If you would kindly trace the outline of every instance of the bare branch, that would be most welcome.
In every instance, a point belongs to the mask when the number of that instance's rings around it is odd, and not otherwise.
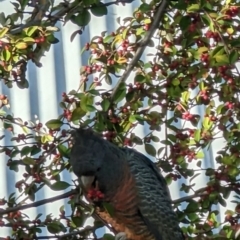
[[[0,210],[0,216],[7,214],[11,212],[15,212],[21,210],[27,209],[40,206],[45,204],[57,201],[68,197],[73,195],[77,193],[77,190],[75,189],[73,190],[72,190],[63,194],[50,198],[49,198],[42,200],[31,203],[30,204],[22,205],[10,208],[4,210]]]
[[[40,239],[60,239],[68,237],[74,236],[79,234],[80,235],[84,233],[89,231],[93,231],[96,227],[95,226],[91,227],[89,226],[85,228],[78,231],[75,231],[70,233],[64,234],[60,236],[55,236],[57,235],[51,236],[42,236],[34,238],[37,240]]]
[[[115,96],[118,89],[121,84],[121,83],[125,82],[130,74],[134,67],[141,57],[145,49],[152,37],[155,31],[159,26],[160,21],[164,14],[166,7],[167,9],[168,2],[167,0],[163,0],[156,11],[156,12],[153,17],[153,21],[148,32],[147,32],[145,36],[141,42],[137,50],[135,55],[132,60],[127,67],[125,71],[114,88],[111,95],[111,100],[113,100],[114,96]]]
[[[206,193],[203,193],[195,194],[183,197],[179,199],[173,200],[172,203],[174,204],[178,204],[183,202],[188,201],[194,198],[200,197],[208,195],[208,193],[204,192]]]
[[[2,216],[11,212],[15,212],[21,210],[27,209],[40,206],[49,203],[54,202],[59,200],[64,199],[70,196],[74,195],[78,193],[78,191],[79,190],[76,189],[72,190],[63,194],[50,198],[38,201],[30,204],[22,205],[10,208],[4,210],[0,210],[0,216]],[[110,226],[109,226],[107,222],[105,222],[95,211],[91,214],[94,218],[99,220],[107,227],[113,232],[115,232],[115,230]],[[90,211],[91,211],[91,207],[88,204],[81,200],[77,200],[79,201],[75,204],[84,208],[85,210]]]
[[[192,199],[195,198],[208,195],[207,191],[206,193],[206,188],[208,187],[205,187],[201,188],[197,190],[196,190],[194,194],[183,197],[172,201],[173,204],[178,204]]]

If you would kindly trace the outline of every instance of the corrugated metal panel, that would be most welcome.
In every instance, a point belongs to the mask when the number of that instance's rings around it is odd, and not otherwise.
[[[57,37],[60,41],[58,44],[54,45],[42,60],[43,68],[36,68],[31,62],[28,66],[28,77],[30,85],[29,89],[20,90],[16,86],[10,90],[2,84],[0,92],[9,96],[11,101],[11,110],[15,116],[28,120],[33,119],[36,115],[43,123],[48,120],[57,116],[61,113],[58,104],[61,98],[62,92],[67,92],[78,87],[80,79],[79,72],[80,67],[87,64],[87,54],[80,55],[81,49],[93,36],[98,35],[103,31],[107,30],[109,32],[113,31],[117,26],[116,19],[119,16],[123,17],[131,15],[134,8],[138,5],[136,0],[131,5],[127,4],[125,7],[121,6],[110,6],[107,18],[93,18],[89,27],[86,28],[83,35],[75,38],[73,42],[70,41],[70,37],[73,32],[77,30],[77,27],[69,23],[64,27],[60,27],[62,32],[57,33]],[[2,181],[0,189],[0,198],[6,196],[15,191],[14,183],[20,179],[22,175],[21,171],[17,173],[8,170],[5,165],[7,158],[1,155],[0,164],[0,175],[4,181]],[[223,141],[220,139],[215,141],[210,149],[205,151],[204,167],[213,167],[216,153],[223,145]],[[40,212],[44,214],[52,213],[58,215],[58,210],[60,206],[66,203],[65,201],[59,201],[56,203],[42,206],[37,209],[30,209],[26,211],[33,217]],[[183,180],[172,184],[170,189],[173,200],[183,196],[179,189]],[[37,195],[37,200],[54,196],[59,194],[59,192],[53,192],[47,189],[43,189]],[[0,1],[0,11],[11,12],[11,6],[10,1]],[[201,175],[196,180],[196,188],[205,186],[206,180],[205,175]],[[68,172],[64,172],[63,176],[65,180],[70,182],[76,176],[71,176]],[[0,228],[0,237],[5,236],[9,231],[4,228]],[[142,129],[138,128],[138,134],[144,136],[146,129]],[[1,140],[1,145],[10,144],[10,140]],[[198,113],[203,113],[203,109],[199,108],[195,110]],[[164,138],[164,128],[159,137],[162,139]],[[144,151],[140,146],[139,150]],[[45,231],[42,235],[46,235]]]

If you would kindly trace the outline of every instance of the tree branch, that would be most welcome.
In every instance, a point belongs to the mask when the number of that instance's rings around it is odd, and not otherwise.
[[[53,15],[50,15],[47,20],[43,21],[43,20],[36,19],[30,20],[24,24],[22,24],[10,30],[9,33],[13,35],[19,34],[22,30],[28,27],[35,26],[40,26],[45,24],[47,25],[54,26],[63,16],[76,7],[73,3],[64,2],[66,3],[62,4],[60,2],[59,6],[62,5],[60,9]],[[45,11],[47,11],[46,9]]]
[[[14,207],[3,210],[0,210],[0,216],[7,214],[11,212],[15,212],[21,210],[28,209],[33,207],[37,207],[45,204],[60,200],[76,194],[78,193],[77,189],[74,189],[65,193],[54,197],[41,200],[37,201],[33,203],[28,204]],[[183,197],[172,201],[173,204],[177,204],[182,202],[190,200],[197,197],[204,196],[208,194],[206,191],[205,193],[206,187],[199,189],[192,195]],[[90,212],[91,210],[88,204],[83,201],[78,201],[77,204],[78,205],[79,205]],[[105,224],[108,224],[102,219],[94,212],[93,215],[100,220]]]
[[[183,197],[179,199],[173,200],[172,203],[174,204],[178,204],[183,202],[188,201],[194,198],[204,196],[209,195],[209,194],[205,192],[206,193],[203,193],[195,194]]]
[[[34,12],[33,11],[32,17],[33,19],[24,24],[19,25],[21,26],[17,26],[8,32],[11,33],[9,34],[15,35],[19,33],[24,29],[28,27],[35,26],[39,26],[44,24],[42,23],[48,24],[46,25],[54,26],[59,19],[63,18],[65,14],[66,14],[76,7],[75,3],[70,3],[66,1],[62,5],[61,3],[57,6],[60,6],[61,4],[61,7],[58,12],[57,11],[54,15],[50,15],[48,19],[44,21],[41,21],[44,16],[42,14],[44,14],[46,13],[48,9],[42,9],[41,12],[41,16],[40,17],[38,12],[38,17],[34,16]],[[130,3],[135,0],[118,0],[111,2],[102,4],[101,6],[105,6],[107,7],[111,5],[121,3],[125,4],[126,3]],[[93,7],[88,7],[91,8]]]
[[[135,55],[127,67],[125,71],[114,88],[113,89],[111,96],[111,101],[113,101],[113,99],[116,94],[118,89],[121,84],[121,83],[125,82],[130,74],[134,67],[141,57],[144,51],[152,37],[155,31],[158,27],[162,17],[163,17],[164,13],[165,10],[168,4],[168,1],[166,0],[162,0],[162,3],[160,4],[153,17],[153,21],[148,32],[146,34],[142,41],[141,41],[139,46],[137,50]]]
[[[7,214],[11,212],[15,212],[21,210],[27,209],[40,206],[46,204],[46,203],[50,203],[56,201],[66,198],[77,193],[77,190],[75,189],[73,190],[72,190],[63,194],[50,198],[45,199],[28,204],[24,205],[22,205],[10,208],[4,210],[0,210],[0,216]]]
[[[177,204],[190,200],[194,198],[208,195],[209,193],[206,192],[206,187],[202,187],[204,188],[201,188],[196,191],[195,192],[194,194],[190,195],[174,200],[172,200],[173,205],[174,204]]]
[[[69,237],[74,236],[76,235],[86,233],[84,232],[95,230],[96,227],[95,226],[91,227],[89,227],[91,226],[87,227],[78,231],[73,232],[65,234],[59,236],[53,235],[55,236],[40,236],[33,239],[36,239],[60,239]]]
[[[22,205],[10,208],[3,210],[0,209],[0,216],[2,216],[11,212],[15,212],[21,210],[27,209],[40,206],[45,204],[57,201],[68,197],[74,195],[78,193],[77,189],[73,189],[75,190],[72,190],[63,194],[50,198],[41,200],[36,202],[24,205]],[[105,222],[95,211],[91,214],[94,218],[99,220],[107,227],[113,232],[115,232],[115,230],[110,226],[109,226],[107,222]],[[78,202],[76,204],[91,212],[91,209],[88,204],[81,200],[78,200]]]

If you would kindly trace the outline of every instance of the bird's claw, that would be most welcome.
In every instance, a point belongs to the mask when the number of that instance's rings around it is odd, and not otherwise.
[[[115,235],[115,240],[128,240],[127,237],[126,233],[125,232],[121,232]]]

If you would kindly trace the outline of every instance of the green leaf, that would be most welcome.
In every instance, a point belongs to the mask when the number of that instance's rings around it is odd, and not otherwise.
[[[19,42],[14,46],[18,49],[26,49],[28,45],[26,44],[28,43],[23,42]]]
[[[68,158],[69,157],[70,149],[64,145],[63,144],[59,144],[57,148],[58,148],[59,153],[63,156]]]
[[[198,151],[196,155],[197,158],[199,159],[203,159],[204,158],[204,154],[203,151]]]
[[[82,95],[80,103],[80,105],[83,111],[88,112],[95,111],[95,108],[93,106],[93,96],[87,93],[87,94]]]
[[[225,49],[224,46],[216,46],[214,50],[211,52],[211,56],[214,57],[216,55],[223,55],[221,54],[225,53]]]
[[[182,98],[185,103],[189,103],[188,102],[190,96],[190,92],[186,91],[184,92],[182,92]]]
[[[51,135],[49,134],[45,134],[41,136],[41,142],[43,143],[52,142],[54,139],[55,138]]]
[[[144,13],[149,11],[153,9],[152,8],[149,4],[145,3],[144,3],[140,5],[139,10]]]
[[[21,89],[27,89],[29,86],[29,82],[25,79],[21,79],[21,81],[17,81],[17,86]]]
[[[152,135],[151,138],[152,141],[155,142],[159,142],[160,141],[159,137],[155,136]]]
[[[149,62],[148,62],[144,64],[144,69],[152,68],[152,64]]]
[[[28,196],[31,201],[35,201],[35,194],[37,190],[36,184],[32,184],[34,185],[30,185],[30,186],[26,188],[25,192]]]
[[[35,226],[34,231],[36,231],[38,233],[42,233],[42,232],[41,228],[36,228]]]
[[[100,96],[100,94],[98,90],[94,89],[89,89],[91,90],[86,91],[92,95],[96,96]]]
[[[10,60],[11,56],[11,54],[9,50],[4,50],[6,49],[2,50],[2,52],[3,60],[8,61]]]
[[[177,86],[180,84],[180,80],[176,78],[171,81],[172,85]]]
[[[130,140],[131,138],[132,142],[138,145],[142,145],[143,143],[142,139],[134,134],[135,133],[131,133]]]
[[[134,99],[135,93],[134,91],[131,91],[127,93],[126,96],[126,101],[129,102],[130,102]]]
[[[191,221],[192,222],[197,221],[195,220],[199,219],[199,215],[196,213],[188,213],[187,215],[188,217]]]
[[[113,39],[114,41],[115,36],[109,35],[107,36],[103,39],[103,43],[112,43]]]
[[[27,0],[26,0],[17,1],[20,3],[21,9],[21,10],[25,9],[25,8],[27,5],[29,1]]]
[[[108,85],[112,85],[112,79],[110,75],[108,74],[106,74],[105,77],[105,81]]]
[[[66,231],[64,226],[61,222],[55,221],[48,223],[47,226],[48,231],[53,234],[58,233],[62,231],[64,232]]]
[[[47,37],[47,42],[52,43],[50,44],[55,44],[59,42],[59,40],[55,37],[53,36],[55,35],[50,35],[48,36]]]
[[[25,32],[27,36],[32,36],[39,27],[37,26],[33,26],[31,27],[30,27],[26,29],[24,29]]]
[[[213,124],[212,120],[211,122],[210,119],[207,117],[205,117],[202,123],[204,128],[207,130],[209,130]]]
[[[204,8],[212,11],[214,6],[215,5],[213,5],[205,0],[201,0],[201,7],[205,7]],[[211,15],[215,13],[210,13],[209,11],[209,15],[211,16],[213,16]]]
[[[111,204],[107,202],[103,202],[103,206],[104,208],[107,212],[107,214],[108,212],[110,216],[113,217],[114,215],[114,209],[112,205],[113,204]]]
[[[95,112],[96,110],[96,108],[92,105],[86,105],[86,108],[88,112]]]
[[[46,29],[48,32],[57,32],[61,30],[57,27],[55,26],[47,26]]]
[[[179,24],[180,27],[182,31],[186,31],[191,23],[192,23],[191,18],[188,16],[183,16],[180,21]]]
[[[4,37],[4,36],[8,31],[10,29],[5,27],[1,29],[0,32],[0,38]]]
[[[40,151],[41,153],[41,149],[35,146],[34,145],[31,149],[31,156],[33,156],[39,153]]]
[[[229,62],[229,59],[227,55],[225,54],[221,54],[223,55],[215,55],[214,57],[217,63],[226,64],[230,63]]]
[[[136,32],[136,36],[140,36],[144,34],[145,32],[145,30],[141,27],[142,28],[137,28]]]
[[[51,119],[53,120],[48,120],[50,121],[46,122],[46,126],[50,129],[54,129],[52,130],[56,129],[59,129],[63,124],[63,122],[61,120],[57,119]]]
[[[14,171],[17,172],[19,171],[18,164],[14,164],[16,163],[12,164],[12,162],[9,167],[9,169]]]
[[[98,6],[95,6],[90,9],[92,14],[98,17],[103,17],[101,16],[107,15],[108,11],[107,7],[105,6],[104,5],[104,4],[100,2]]]
[[[181,10],[185,10],[185,12],[188,5],[188,3],[186,1],[182,0],[178,0],[176,4],[175,3],[174,8]]]
[[[72,217],[72,220],[76,227],[82,227],[85,219],[84,220],[84,215],[83,215],[79,217],[75,216]]]
[[[233,47],[240,47],[240,44],[239,39],[234,39],[230,41],[229,44]]]
[[[122,37],[123,39],[127,39],[129,31],[129,28],[125,28],[122,33]]]
[[[101,103],[102,109],[104,112],[108,110],[110,105],[110,101],[109,100],[105,98],[105,100],[104,98],[102,102]]]
[[[71,120],[74,121],[79,120],[84,116],[86,115],[86,112],[81,108],[79,107],[75,109],[74,110],[72,113]]]
[[[129,122],[132,123],[136,122],[137,121],[135,115],[130,115],[129,118]]]
[[[35,160],[29,157],[26,157],[22,160],[24,164],[31,165],[35,165],[36,164]]]
[[[126,87],[124,83],[122,83],[119,87],[114,97],[114,102],[117,103],[121,101],[126,95]]]
[[[191,200],[191,201],[188,205],[185,211],[189,213],[190,212],[197,212],[197,211],[199,207],[199,203],[195,201]]]
[[[187,8],[187,12],[195,12],[199,11],[200,7],[200,5],[198,4],[192,4]]]
[[[25,42],[34,43],[35,41],[35,39],[30,37],[27,37],[23,38],[24,43]]]
[[[4,12],[1,12],[0,15],[0,24],[4,26],[6,22],[6,18]]]
[[[152,146],[154,145],[149,144],[145,144],[145,151],[150,155],[155,157],[156,155],[156,151],[155,147]]]
[[[81,27],[85,26],[89,23],[91,19],[91,15],[87,9],[84,9],[83,12],[79,13],[78,15],[74,15],[71,17],[71,21]]]
[[[201,17],[204,24],[208,26],[212,25],[211,24],[211,20],[208,16],[204,15],[201,16]]]
[[[210,50],[206,47],[199,47],[197,51],[200,55],[201,54],[205,52],[208,52]]]
[[[232,51],[229,56],[229,63],[232,64],[233,64],[238,61],[239,57],[238,51]]]
[[[146,82],[146,77],[140,74],[139,74],[135,76],[134,80],[135,82],[144,83]]]
[[[66,182],[62,181],[57,181],[59,182],[56,182],[51,185],[50,186],[51,189],[55,191],[59,191],[64,190],[70,186],[70,184]]]
[[[224,207],[228,206],[227,205],[226,201],[219,195],[219,196],[218,200],[220,204]]]
[[[105,233],[103,237],[103,240],[115,240],[115,238],[112,234],[106,233]]]
[[[194,133],[194,140],[197,142],[199,142],[201,138],[201,130],[200,129],[196,129]]]
[[[224,187],[220,186],[220,192],[224,195],[222,196],[226,199],[228,199],[231,193],[232,189],[229,187]]]
[[[173,142],[176,142],[176,136],[172,134],[167,134],[167,140],[169,140]]]

